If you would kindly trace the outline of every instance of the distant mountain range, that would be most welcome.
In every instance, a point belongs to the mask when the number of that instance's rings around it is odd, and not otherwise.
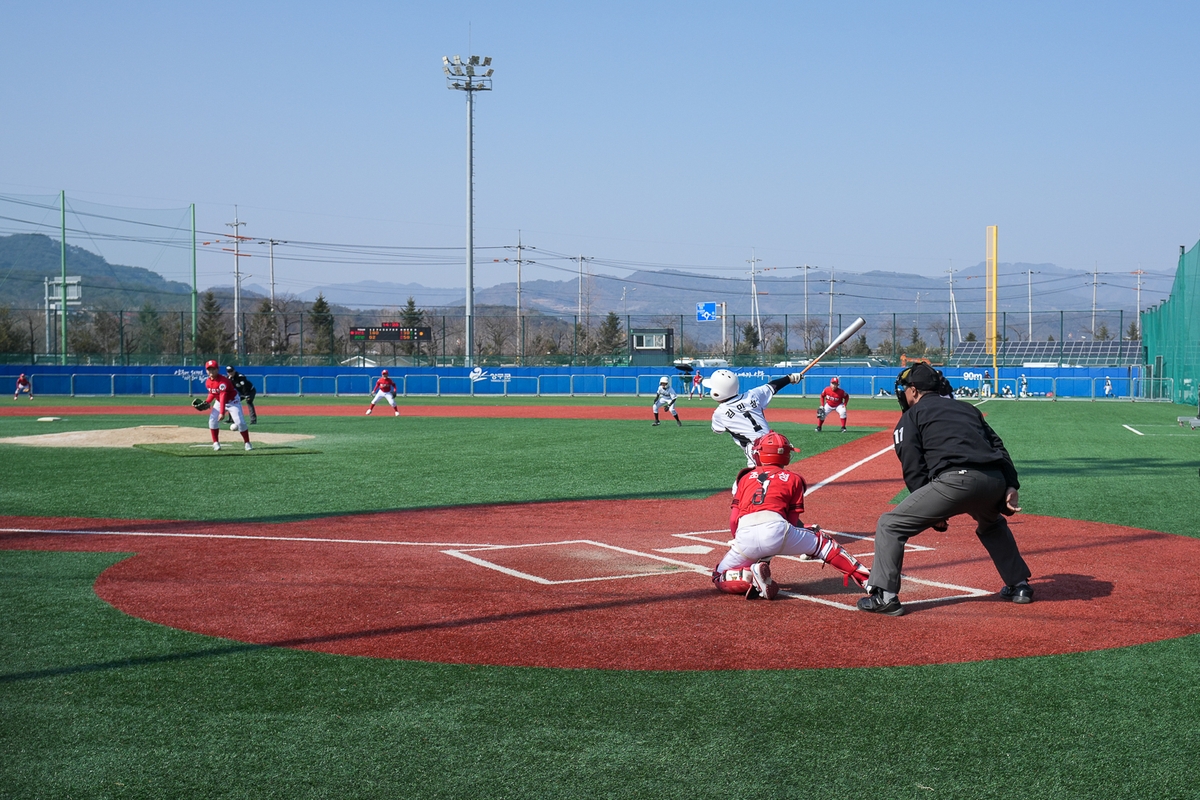
[[[940,278],[893,272],[846,273],[814,268],[763,272],[755,276],[760,314],[809,314],[819,316],[829,314],[831,290],[833,314],[858,315],[899,312],[949,313],[949,274]],[[586,315],[685,315],[694,319],[696,303],[726,302],[728,314],[744,316],[751,314],[751,283],[749,274],[740,278],[696,274],[677,270],[639,271],[623,277],[600,274],[585,275],[581,302]],[[69,274],[83,276],[85,304],[133,310],[148,301],[160,309],[184,308],[190,305],[190,285],[165,279],[148,269],[111,264],[83,248],[68,246]],[[1062,269],[1052,264],[1001,264],[998,309],[1012,313],[1027,311],[1031,289],[1034,311],[1087,310],[1093,306],[1092,273]],[[44,303],[43,277],[60,275],[60,249],[57,241],[40,234],[19,234],[0,238],[0,304],[16,308],[38,308]],[[452,309],[464,305],[464,290],[375,281],[329,283],[304,292],[299,299],[311,302],[320,293],[334,306],[355,309],[376,309],[403,306],[411,296],[421,309]],[[580,280],[571,278],[562,281],[534,280],[521,284],[521,304],[524,311],[564,316],[575,315],[580,305]],[[960,313],[983,312],[985,299],[984,263],[954,273],[954,296]],[[1103,275],[1094,290],[1097,308],[1132,311],[1136,302],[1133,275],[1120,282]],[[518,286],[513,282],[475,290],[476,307],[515,307]],[[1167,295],[1159,280],[1157,289],[1143,286],[1142,308],[1155,304]],[[268,297],[268,289],[256,284],[244,284],[244,299]],[[209,287],[222,298],[232,295],[232,287]]]

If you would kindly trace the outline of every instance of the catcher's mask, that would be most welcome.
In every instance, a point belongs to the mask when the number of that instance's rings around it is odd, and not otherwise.
[[[218,369],[219,371],[219,366],[217,361],[213,360],[209,360],[204,365],[205,369]]]
[[[755,441],[751,449],[751,454],[756,464],[760,466],[769,465],[785,466],[790,463],[792,454],[796,449],[784,435],[776,432],[769,432]]]
[[[725,369],[717,369],[709,378],[703,379],[702,386],[710,390],[710,395],[716,402],[723,402],[739,395],[739,379],[732,371]]]
[[[895,385],[895,391],[898,402],[903,411],[907,411],[909,404],[904,390],[910,386],[924,392],[936,392],[940,394],[952,395],[953,391],[948,381],[941,372],[923,361],[901,371],[898,376]]]

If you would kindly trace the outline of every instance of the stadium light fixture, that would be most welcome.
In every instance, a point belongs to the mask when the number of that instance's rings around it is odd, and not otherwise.
[[[476,91],[491,91],[493,69],[488,68],[484,75],[476,75],[475,66],[490,66],[492,57],[469,56],[465,65],[458,54],[451,58],[443,56],[443,70],[446,75],[447,88],[466,92],[467,102],[467,187],[466,254],[464,349],[464,366],[472,367],[474,354],[473,273],[474,262],[473,241],[473,96]]]

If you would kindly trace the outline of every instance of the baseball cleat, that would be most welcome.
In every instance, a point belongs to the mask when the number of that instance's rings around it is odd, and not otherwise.
[[[891,616],[900,616],[904,614],[904,609],[897,597],[889,601],[884,600],[880,591],[873,589],[869,595],[857,600],[857,610]]]
[[[818,426],[815,428],[815,432],[819,433],[822,432],[822,427],[820,426]]]
[[[218,451],[222,448],[220,448],[220,443],[218,442],[213,442],[212,448],[214,451]]]
[[[400,416],[400,414],[398,410],[395,411],[395,416],[398,417]]]
[[[779,590],[778,584],[772,580],[768,562],[760,561],[751,565],[750,569],[752,576],[752,588],[757,591],[758,595],[772,601],[777,595]]]
[[[656,421],[652,423],[652,426],[658,426],[660,425],[660,421]]]
[[[847,431],[848,430],[844,427],[842,427],[839,432],[842,433],[846,433]]]
[[[368,409],[365,413],[365,415],[371,415],[372,413],[372,409]]]
[[[1026,583],[1021,583],[1014,586],[1005,586],[1000,591],[1000,596],[1018,604],[1027,604],[1033,602],[1033,589]]]
[[[244,445],[244,449],[247,451],[251,451],[253,449],[251,443],[247,441]]]
[[[682,423],[681,421],[677,419],[677,425],[681,427],[682,427]]]

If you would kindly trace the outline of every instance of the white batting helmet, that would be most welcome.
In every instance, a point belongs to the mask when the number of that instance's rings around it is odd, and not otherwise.
[[[669,385],[670,381],[669,378],[664,376],[664,377],[660,378],[659,384],[662,385]]]
[[[716,402],[724,402],[739,395],[739,381],[737,375],[726,369],[717,369],[710,377],[703,380],[701,385],[710,390],[710,395]]]

